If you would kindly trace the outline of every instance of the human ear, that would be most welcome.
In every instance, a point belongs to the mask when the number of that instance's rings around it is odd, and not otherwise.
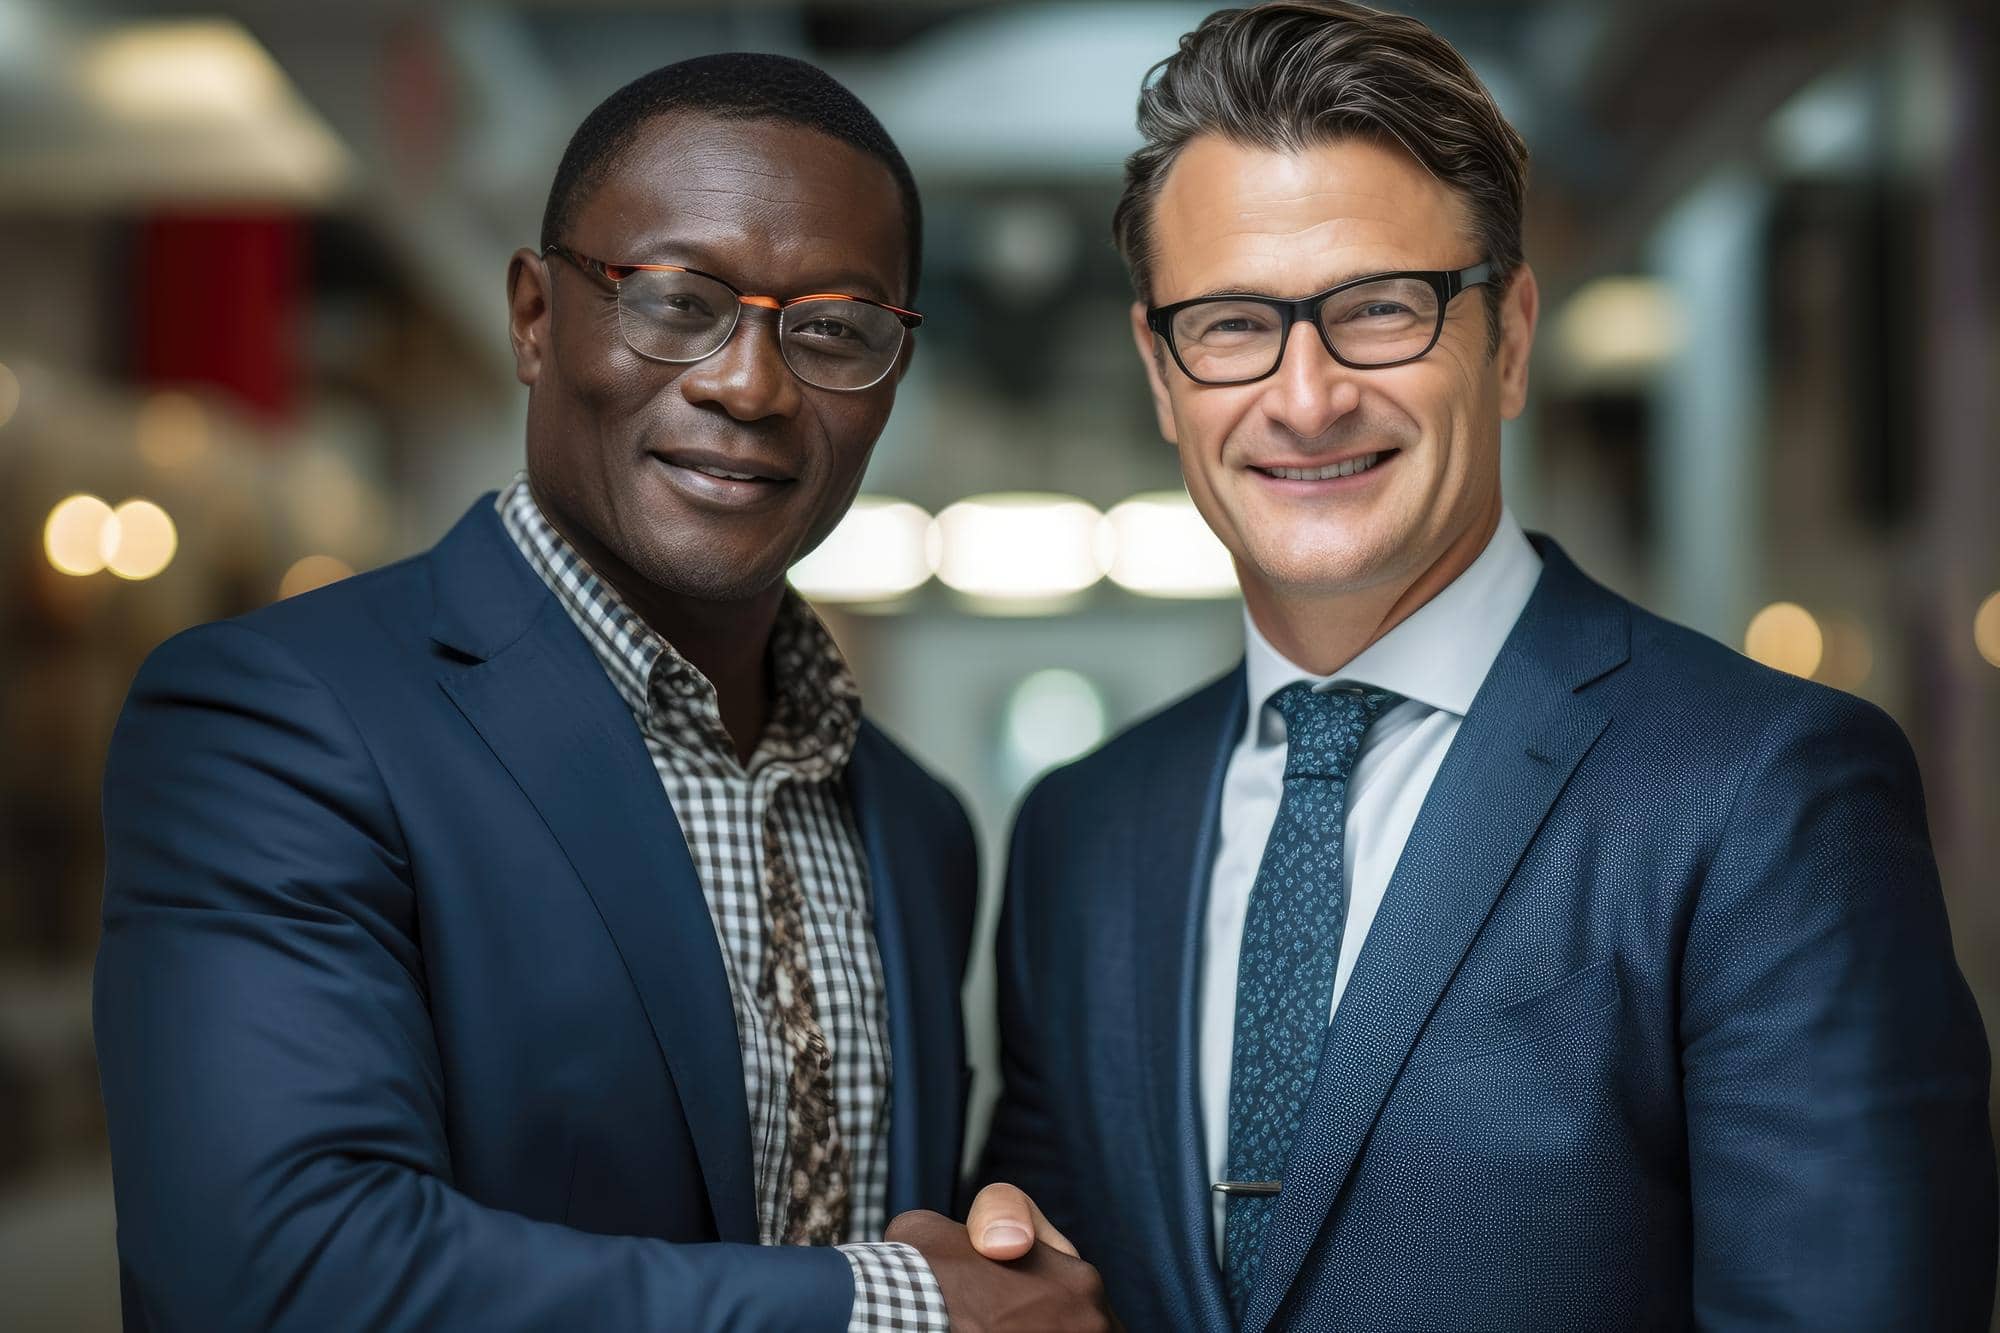
[[[517,380],[531,387],[538,381],[551,335],[550,269],[545,258],[531,249],[521,248],[511,256],[507,276],[510,341],[515,361]]]
[[[1502,417],[1510,420],[1519,417],[1525,409],[1529,378],[1529,360],[1539,312],[1539,290],[1533,270],[1524,263],[1513,273],[1500,303],[1500,335],[1496,358],[1499,376]]]
[[[1175,421],[1165,379],[1166,352],[1146,321],[1146,306],[1136,301],[1130,308],[1132,329],[1136,349],[1144,367],[1156,412],[1158,428],[1163,438],[1170,444],[1178,444]]]

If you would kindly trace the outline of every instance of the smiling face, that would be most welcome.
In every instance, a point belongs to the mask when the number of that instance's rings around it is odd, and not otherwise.
[[[510,269],[511,328],[519,378],[530,387],[527,464],[534,495],[551,520],[613,585],[641,600],[650,592],[711,603],[739,603],[777,592],[788,568],[832,531],[852,501],[913,346],[907,336],[896,368],[870,389],[839,393],[803,384],[781,358],[776,311],[745,305],[734,333],[719,351],[690,365],[648,360],[626,345],[613,285],[562,258],[522,251]],[[726,120],[680,112],[648,121],[558,241],[577,253],[609,263],[674,263],[721,277],[744,292],[778,297],[834,292],[905,305],[906,231],[899,194],[888,168],[864,152],[813,130],[777,120]]]
[[[1524,267],[1515,272],[1504,295],[1498,352],[1492,354],[1484,292],[1471,288],[1451,303],[1438,344],[1421,360],[1391,368],[1352,370],[1329,357],[1312,325],[1294,325],[1276,374],[1252,384],[1203,387],[1184,376],[1145,326],[1143,306],[1133,307],[1134,333],[1150,377],[1162,434],[1176,445],[1191,497],[1235,559],[1247,599],[1261,623],[1286,603],[1373,592],[1393,601],[1438,569],[1469,564],[1492,532],[1500,514],[1499,423],[1522,409],[1535,311],[1534,278]],[[1464,202],[1401,150],[1354,138],[1280,153],[1209,135],[1192,140],[1176,158],[1153,204],[1152,302],[1159,305],[1224,291],[1302,298],[1360,276],[1400,270],[1456,270],[1483,261]]]

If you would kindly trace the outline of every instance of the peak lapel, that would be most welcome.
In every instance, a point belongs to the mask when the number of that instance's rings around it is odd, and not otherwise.
[[[581,635],[508,539],[488,501],[440,545],[433,564],[439,599],[433,636],[458,653],[487,660],[449,671],[439,683],[519,786],[562,848],[605,924],[642,1002],[681,1099],[722,1241],[758,1241],[747,1116],[733,1008],[711,918],[682,833],[630,713]]]
[[[1542,580],[1472,704],[1423,805],[1340,1003],[1286,1169],[1285,1187],[1270,1225],[1243,1333],[1262,1333],[1270,1325],[1334,1206],[1411,1048],[1524,853],[1575,769],[1609,723],[1609,717],[1577,690],[1623,662],[1630,637],[1625,605],[1583,578],[1552,543],[1537,541],[1546,562]]]

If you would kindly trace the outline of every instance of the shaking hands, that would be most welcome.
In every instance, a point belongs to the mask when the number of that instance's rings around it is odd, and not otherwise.
[[[955,1333],[1106,1333],[1119,1327],[1110,1313],[1100,1276],[1022,1191],[1008,1184],[994,1184],[980,1191],[963,1226],[935,1212],[911,1211],[893,1220],[884,1239],[910,1244],[922,1254],[940,1285]]]

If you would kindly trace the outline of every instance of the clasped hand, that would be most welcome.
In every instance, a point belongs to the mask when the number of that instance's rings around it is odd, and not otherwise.
[[[942,1290],[954,1333],[1006,1333],[1007,1329],[1042,1333],[1106,1333],[1119,1327],[1110,1313],[1100,1276],[1020,1189],[996,1183],[980,1191],[963,1226],[933,1211],[903,1213],[889,1225],[884,1239],[913,1245],[928,1263]]]

